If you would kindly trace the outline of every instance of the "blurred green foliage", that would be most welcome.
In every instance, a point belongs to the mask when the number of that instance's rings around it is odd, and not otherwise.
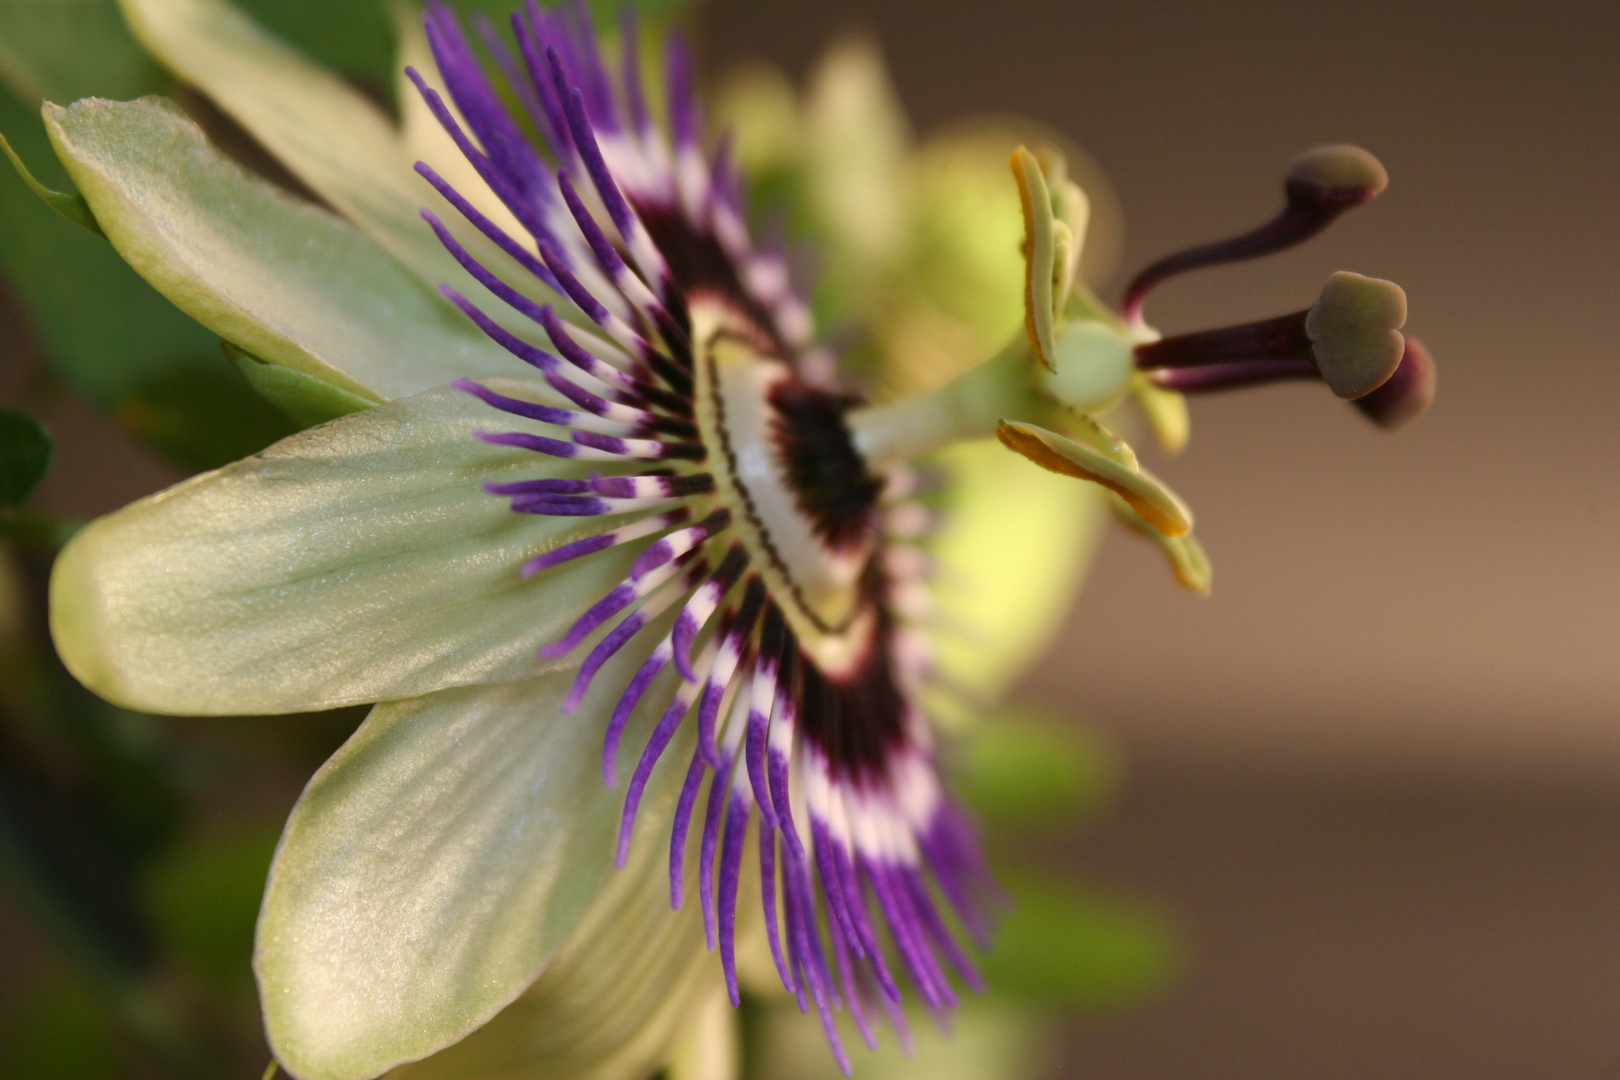
[[[1008,899],[983,965],[990,984],[1035,1010],[1084,1011],[1121,1007],[1151,995],[1172,979],[1179,968],[1182,949],[1175,921],[1150,907],[1052,872],[1039,852],[1042,838],[1073,833],[1076,826],[1101,814],[1116,798],[1123,782],[1120,752],[1101,732],[1074,718],[1016,702],[990,713],[961,738],[952,761],[951,782],[988,831],[988,850],[1000,854],[993,867]]]
[[[53,445],[49,436],[38,422],[25,414],[0,407],[0,510],[11,510],[23,501],[43,477],[52,455]]]
[[[120,1075],[116,1049],[109,1034],[106,1013],[93,995],[75,981],[67,978],[56,978],[33,985],[0,1023],[0,1074],[12,1080],[112,1080]]]
[[[26,100],[69,101],[84,95],[126,99],[157,91],[164,82],[158,66],[135,45],[114,0],[8,0],[0,5],[0,77],[15,94]]]
[[[1011,897],[1012,909],[997,929],[994,948],[984,956],[985,977],[996,989],[1040,1008],[1089,1011],[1133,1004],[1163,989],[1179,971],[1183,949],[1175,921],[1140,902],[1117,897],[1067,879],[1006,870],[1000,876]]]
[[[213,991],[252,998],[252,978],[249,966],[255,922],[265,879],[282,825],[279,819],[227,826],[210,825],[184,837],[151,864],[146,876],[145,897],[156,931],[178,959]]]
[[[1036,832],[1071,829],[1078,820],[1098,812],[1111,801],[1119,789],[1121,768],[1117,749],[1093,729],[1076,721],[1017,704],[998,710],[973,729],[960,748],[952,777],[961,796],[992,828]]]
[[[96,699],[62,669],[29,613],[43,607],[37,590],[44,577],[36,560],[17,561],[0,551],[0,703],[0,881],[45,935],[46,955],[66,962],[103,1013],[148,1053],[174,1063],[176,1075],[192,1075],[197,1054],[173,1003],[159,988],[162,953],[140,902],[138,882],[142,866],[173,841],[186,813],[186,792],[178,780],[161,719],[129,713]],[[43,1003],[46,1027],[75,1022],[71,1002]]]

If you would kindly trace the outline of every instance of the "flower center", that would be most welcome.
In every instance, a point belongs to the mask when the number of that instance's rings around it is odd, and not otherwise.
[[[699,300],[693,304],[696,416],[720,495],[732,508],[738,531],[801,642],[830,671],[844,670],[854,661],[866,636],[860,580],[876,544],[875,516],[882,481],[871,475],[853,445],[842,417],[853,401],[805,384],[787,363],[771,355],[765,338],[724,302]]]

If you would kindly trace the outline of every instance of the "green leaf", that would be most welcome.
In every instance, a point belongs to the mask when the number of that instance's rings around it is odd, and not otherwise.
[[[192,716],[295,712],[418,695],[454,685],[526,677],[547,669],[535,655],[623,577],[642,543],[632,543],[523,579],[518,569],[530,558],[605,528],[600,519],[515,514],[481,484],[542,476],[584,476],[603,463],[567,461],[478,441],[472,432],[485,425],[537,433],[555,429],[507,415],[495,420],[488,406],[461,391],[443,388],[347,416],[289,438],[253,457],[138,502],[86,526],[60,554],[51,579],[52,629],[58,652],[76,677],[107,699],[145,711]],[[495,382],[504,393],[555,400],[543,384]]]
[[[42,426],[30,416],[0,407],[0,509],[11,509],[20,504],[44,476],[53,452],[53,442]]]
[[[406,395],[456,377],[519,373],[527,367],[486,338],[454,308],[417,282],[361,233],[322,210],[299,201],[247,173],[208,144],[198,128],[169,102],[151,98],[131,103],[85,101],[65,109],[47,105],[47,124],[59,154],[118,251],[166,296],[214,332],[265,361],[301,371],[360,396],[379,400]]]
[[[638,1020],[629,1004],[644,998],[649,1006],[679,991],[681,985],[619,985],[616,964],[668,948],[668,938],[645,933],[653,909],[664,923],[676,923],[657,884],[660,848],[681,776],[682,744],[672,746],[650,794],[635,874],[610,870],[622,792],[603,785],[598,766],[605,717],[645,649],[633,649],[608,663],[578,714],[564,717],[559,709],[573,679],[567,671],[495,686],[467,687],[378,707],[364,725],[316,775],[294,809],[275,859],[258,930],[255,963],[272,1046],[291,1072],[308,1080],[358,1080],[456,1043],[518,997],[550,963],[573,967],[575,992],[530,1015],[533,1038],[563,1051],[626,1033],[623,1027],[594,1033],[568,1017],[621,1024]],[[632,725],[631,746],[645,736],[652,712],[645,707]],[[583,1008],[594,994],[621,1005],[620,1013]],[[694,953],[689,914],[677,943]],[[579,962],[594,957],[618,957],[598,972]],[[582,918],[592,930],[571,942]]]
[[[1022,999],[1031,1004],[1070,1009],[1094,1010],[1129,1005],[1164,989],[1181,967],[1182,946],[1177,928],[1168,917],[1136,903],[1054,878],[1003,875],[1003,882],[1013,897],[1013,907],[997,930],[994,949],[984,957],[985,977],[996,990]]]
[[[971,807],[993,826],[1003,828],[1068,828],[1079,815],[1094,812],[1109,801],[1118,788],[1121,768],[1119,750],[1096,730],[1025,705],[998,709],[964,739],[956,771],[957,789]]]
[[[48,206],[67,219],[98,236],[104,235],[83,197],[74,192],[57,191],[46,186],[34,176],[3,134],[0,134],[0,148],[25,184]]]
[[[130,35],[115,0],[8,0],[0,5],[0,81],[23,99],[36,104],[43,99],[66,101],[88,96],[128,99],[161,89],[165,76]]]
[[[129,268],[106,242],[64,222],[4,167],[0,168],[0,270],[24,306],[43,361],[71,390],[189,468],[209,468],[260,449],[291,430],[285,419],[255,395],[220,356],[216,338],[173,306]],[[61,188],[70,183],[52,152],[37,113],[0,92],[0,124],[19,155],[31,165],[42,183]]]
[[[377,403],[301,371],[266,362],[222,340],[221,347],[258,394],[276,406],[301,428],[311,427],[350,413],[372,407]]]

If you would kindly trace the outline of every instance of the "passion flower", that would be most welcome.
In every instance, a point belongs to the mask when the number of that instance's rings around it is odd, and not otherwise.
[[[110,240],[244,349],[283,349],[353,412],[91,524],[63,553],[52,581],[53,628],[63,660],[92,689],[134,708],[212,714],[384,702],[305,792],[276,856],[255,961],[277,1056],[298,1076],[364,1076],[438,1050],[485,1023],[556,957],[566,929],[589,927],[616,974],[651,965],[674,986],[685,954],[646,928],[580,916],[597,889],[590,851],[613,840],[618,863],[637,862],[636,825],[668,827],[667,880],[676,909],[692,888],[734,1004],[744,865],[758,866],[758,914],[781,984],[818,1013],[841,1066],[850,1068],[833,1015],[846,1008],[868,1044],[879,1009],[901,1025],[904,986],[937,1011],[981,983],[963,937],[987,943],[990,884],[971,824],[942,783],[928,711],[927,568],[909,463],[945,446],[990,436],[1046,470],[1102,485],[1127,521],[1160,544],[1183,584],[1205,592],[1210,574],[1187,509],[1097,417],[1134,394],[1165,444],[1186,438],[1181,393],[1276,378],[1316,377],[1387,425],[1419,412],[1434,388],[1428,355],[1401,335],[1406,298],[1390,283],[1338,273],[1310,309],[1262,323],[1164,339],[1140,318],[1144,294],[1168,275],[1297,243],[1383,186],[1382,171],[1365,151],[1328,147],[1291,170],[1283,216],[1259,230],[1162,260],[1139,276],[1116,315],[1076,280],[1087,202],[1054,153],[1016,150],[1010,164],[1024,210],[1025,324],[995,356],[928,395],[871,406],[838,380],[780,253],[752,242],[742,180],[721,143],[707,145],[680,37],[665,55],[667,124],[655,122],[630,21],[612,73],[584,14],[529,6],[513,16],[511,42],[486,31],[487,67],[447,8],[429,7],[425,38],[435,75],[407,73],[459,156],[416,165],[440,201],[421,214],[450,262],[436,264],[345,165],[309,152],[300,129],[253,99],[236,105],[406,264],[458,267],[443,293],[487,341],[453,383],[429,390],[385,364],[367,380],[331,378],[316,360],[342,336],[318,321],[261,317],[243,334],[240,313],[275,307],[189,269],[216,258],[160,190],[130,194],[103,143],[151,123],[174,160],[202,154],[195,133],[173,114],[50,114],[59,150]],[[201,0],[131,0],[132,20],[159,52],[230,102],[227,43],[263,50],[227,9]],[[629,1013],[668,1016],[639,985],[590,990]],[[610,830],[597,771],[625,790]],[[554,967],[576,972],[595,954],[576,940]]]

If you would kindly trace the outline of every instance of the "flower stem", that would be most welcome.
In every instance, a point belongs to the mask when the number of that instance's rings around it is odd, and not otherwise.
[[[852,410],[846,417],[857,450],[873,472],[897,463],[910,460],[958,441],[989,437],[1002,419],[1029,419],[1043,411],[1044,400],[1036,393],[1031,376],[1035,362],[1026,337],[1021,329],[1001,351],[937,389],[895,402]]]

